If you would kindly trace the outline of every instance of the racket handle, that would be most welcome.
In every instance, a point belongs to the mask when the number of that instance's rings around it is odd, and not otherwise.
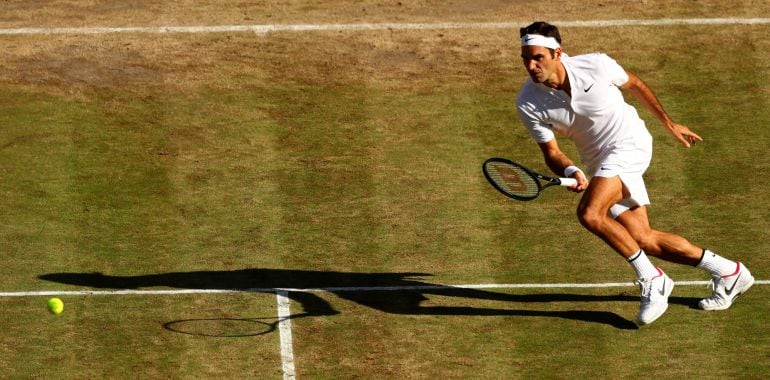
[[[559,178],[560,182],[559,186],[570,187],[571,187],[577,184],[577,180],[573,178]]]

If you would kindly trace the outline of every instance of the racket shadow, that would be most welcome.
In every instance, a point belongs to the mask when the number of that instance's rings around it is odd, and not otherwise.
[[[170,331],[187,335],[218,338],[253,337],[272,333],[276,330],[279,322],[276,317],[234,318],[223,318],[195,318],[171,321],[163,324],[163,328]]]

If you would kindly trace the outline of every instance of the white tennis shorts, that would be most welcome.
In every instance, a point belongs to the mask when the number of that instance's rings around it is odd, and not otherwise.
[[[625,197],[610,208],[609,213],[614,218],[631,209],[637,207],[649,205],[650,201],[643,178],[643,174],[649,166],[652,156],[652,137],[647,141],[635,141],[620,148],[611,149],[594,172],[593,176],[610,178],[618,176],[623,184]]]

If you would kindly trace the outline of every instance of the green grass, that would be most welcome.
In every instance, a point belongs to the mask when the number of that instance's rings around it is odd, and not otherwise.
[[[54,377],[71,378],[155,378],[162,377],[189,378],[225,376],[264,377],[280,377],[280,360],[277,334],[257,335],[267,330],[261,322],[274,322],[275,295],[231,295],[222,296],[178,296],[154,298],[144,296],[94,297],[62,297],[65,303],[65,312],[58,316],[40,314],[44,301],[39,298],[4,298],[0,301],[3,307],[2,323],[6,327],[3,336],[3,357],[0,361],[7,375],[13,378]],[[164,324],[178,331],[164,330]]]
[[[489,156],[506,156],[543,168],[539,151],[515,116],[514,98],[524,76],[509,31],[493,31],[328,33],[159,37],[149,43],[144,35],[65,37],[72,51],[39,49],[41,56],[103,68],[97,58],[130,43],[133,71],[113,62],[106,66],[128,77],[102,85],[82,74],[45,69],[39,78],[1,76],[0,121],[0,244],[3,248],[0,292],[109,288],[224,288],[496,283],[630,282],[633,272],[616,254],[578,226],[573,212],[578,196],[556,190],[531,203],[512,202],[495,193],[480,174],[480,163]],[[635,288],[363,293],[292,293],[294,349],[299,378],[635,378],[653,373],[664,378],[763,377],[768,371],[768,289],[759,284],[728,312],[705,313],[692,308],[707,288],[678,287],[666,316],[641,330],[631,324],[639,307]],[[647,180],[653,202],[652,223],[747,263],[758,279],[768,279],[768,196],[760,177],[770,163],[764,152],[768,142],[767,26],[568,29],[572,54],[603,49],[648,82],[674,117],[700,133],[707,142],[685,151],[643,111],[657,143]],[[276,316],[275,296],[267,292],[215,295],[64,296],[65,312],[56,317],[45,312],[45,297],[1,297],[0,371],[12,377],[119,378],[281,378],[278,331],[259,334]],[[705,280],[708,276],[690,268],[663,263],[674,280]],[[7,56],[15,58],[14,42],[39,43],[44,37],[3,37]],[[138,66],[160,74],[149,79],[130,76]]]

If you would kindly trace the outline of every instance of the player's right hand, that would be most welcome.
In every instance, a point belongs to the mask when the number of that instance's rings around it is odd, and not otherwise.
[[[589,182],[585,176],[582,171],[579,171],[574,173],[571,177],[577,180],[577,184],[567,189],[573,192],[578,193],[585,191],[588,186]]]

